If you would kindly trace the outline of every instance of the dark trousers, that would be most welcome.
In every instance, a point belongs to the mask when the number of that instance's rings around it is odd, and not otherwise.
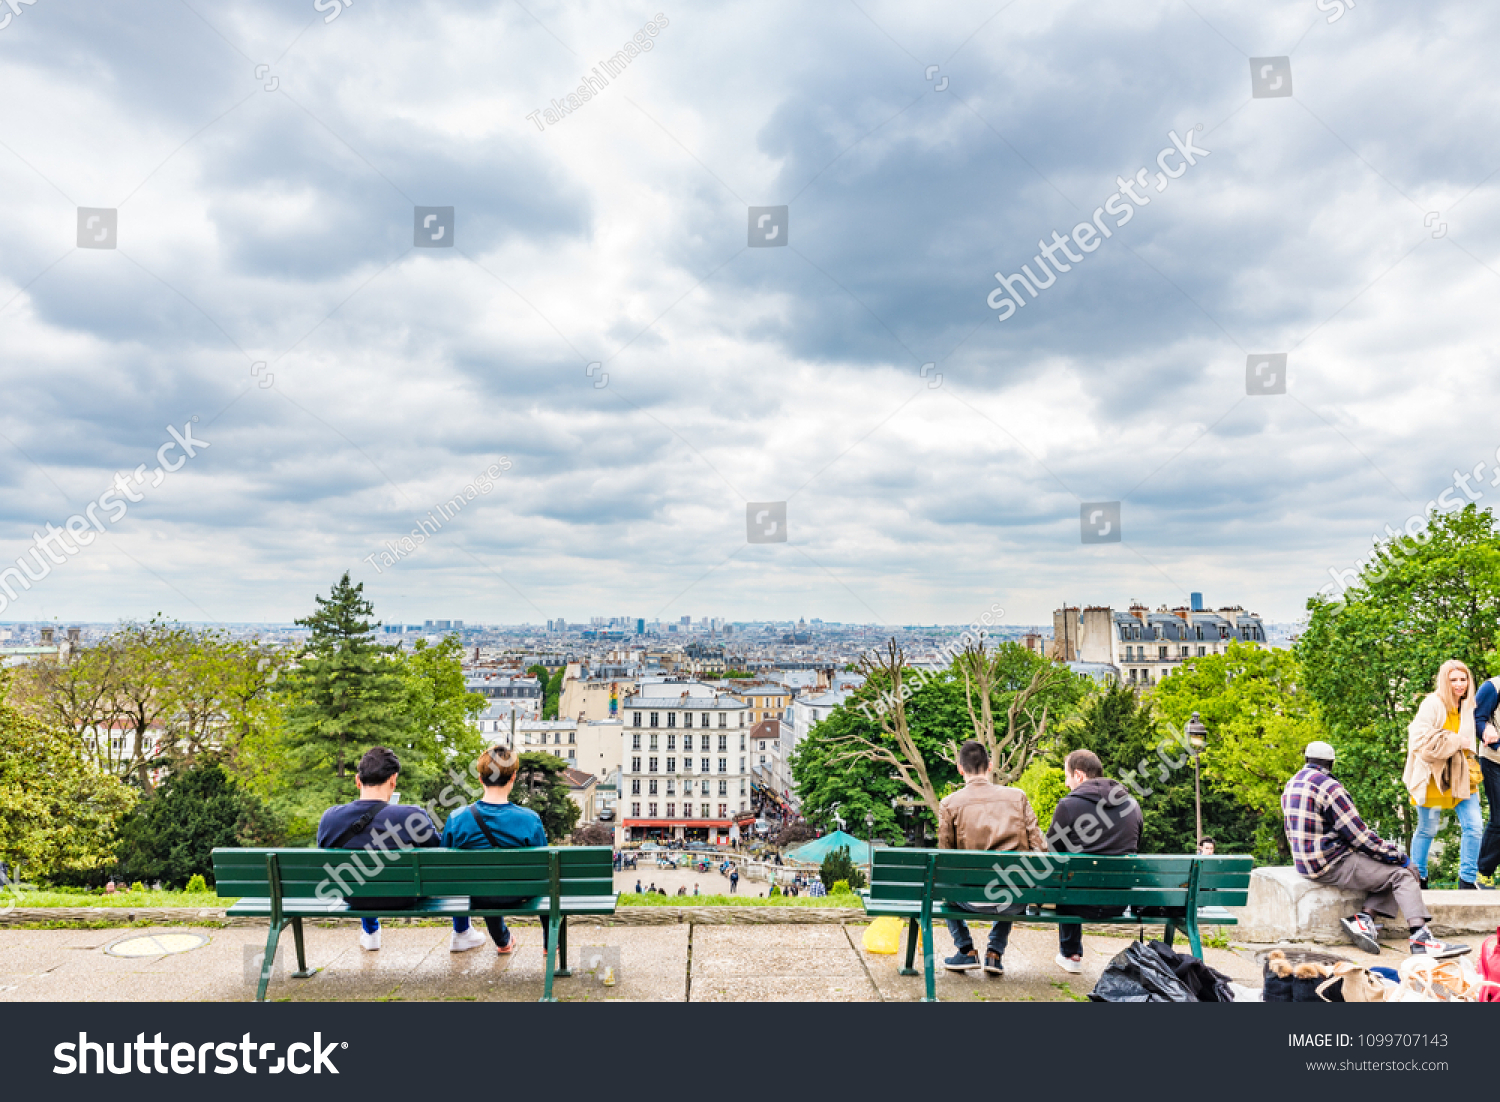
[[[1071,957],[1082,957],[1082,923],[1060,923],[1058,927],[1060,956]],[[1060,915],[1076,916],[1087,919],[1115,917],[1123,914],[1124,907],[1080,906],[1059,905],[1056,912]]]
[[[503,916],[486,916],[483,920],[492,940],[498,948],[508,940],[510,933]],[[529,901],[521,898],[504,897],[471,897],[471,905],[478,908],[504,908]],[[470,923],[468,916],[459,916],[452,919],[455,932],[461,933],[469,929]],[[543,948],[547,946],[549,938],[549,929],[546,916],[542,916],[541,932]]]
[[[1500,865],[1500,764],[1481,757],[1480,762],[1486,799],[1489,809],[1489,819],[1483,835],[1478,860],[1478,870],[1481,875],[1492,877]]]
[[[973,951],[973,941],[965,920],[949,918],[947,922],[947,927],[958,953],[969,953]],[[1012,923],[996,921],[992,924],[988,939],[987,949],[1003,956],[1007,945]],[[996,907],[963,903],[949,903],[951,907],[981,915],[1013,915],[1025,913],[1024,904],[1017,904],[1002,910]]]

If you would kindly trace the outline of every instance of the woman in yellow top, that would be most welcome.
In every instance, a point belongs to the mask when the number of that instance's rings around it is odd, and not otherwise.
[[[1417,808],[1418,824],[1410,846],[1411,861],[1426,888],[1429,852],[1445,810],[1454,810],[1461,829],[1459,872],[1460,888],[1476,888],[1477,861],[1483,826],[1478,788],[1471,780],[1471,762],[1475,761],[1474,687],[1471,672],[1461,660],[1448,660],[1439,669],[1434,691],[1424,699],[1408,728],[1408,751],[1402,780]]]

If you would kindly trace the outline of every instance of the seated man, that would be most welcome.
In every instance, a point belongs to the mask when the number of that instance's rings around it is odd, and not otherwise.
[[[1327,742],[1313,741],[1304,750],[1305,765],[1287,783],[1281,799],[1285,829],[1298,873],[1318,884],[1367,893],[1364,910],[1340,920],[1356,946],[1371,954],[1381,951],[1372,914],[1394,917],[1399,910],[1410,927],[1409,952],[1445,958],[1470,952],[1469,945],[1440,943],[1432,933],[1419,881],[1408,856],[1395,845],[1380,838],[1361,820],[1345,788],[1331,774],[1336,752]]]
[[[482,753],[475,764],[485,793],[479,802],[456,810],[446,821],[442,836],[442,846],[458,849],[545,847],[547,840],[541,817],[535,812],[510,802],[510,795],[516,783],[520,761],[519,755],[508,745],[495,745]],[[499,955],[509,955],[518,946],[518,939],[508,928],[502,915],[483,919]],[[467,917],[454,918],[453,952],[464,951],[484,943],[484,935],[471,928]],[[483,908],[501,908],[524,902],[521,898],[473,897],[470,905]],[[543,948],[547,946],[548,928],[544,921],[542,928]]]
[[[393,751],[378,745],[366,752],[359,762],[356,773],[359,798],[351,803],[332,807],[322,815],[316,837],[317,846],[324,849],[379,850],[433,847],[438,844],[438,830],[428,815],[421,807],[391,804],[399,778],[400,763]],[[351,898],[351,905],[357,909],[401,908],[410,903],[410,899],[359,896]],[[360,944],[365,951],[378,951],[380,947],[380,927],[378,918],[362,918]]]
[[[1101,761],[1091,750],[1075,750],[1067,755],[1064,765],[1065,781],[1070,792],[1057,803],[1047,835],[1048,847],[1055,852],[1117,856],[1134,855],[1138,850],[1144,821],[1139,804],[1119,782],[1105,778]],[[1064,923],[1058,925],[1059,953],[1055,961],[1064,971],[1074,974],[1082,972],[1082,924]],[[1075,906],[1059,905],[1057,913],[1088,918],[1114,917],[1123,913],[1123,907]]]
[[[1046,847],[1033,810],[1025,793],[1018,788],[994,785],[989,778],[990,759],[983,745],[970,739],[960,748],[957,765],[965,787],[941,800],[939,807],[939,848],[998,851],[1044,851]],[[980,967],[966,922],[950,918],[947,924],[957,952],[942,963],[950,971],[963,972]],[[1012,923],[997,920],[991,927],[983,968],[986,974],[1003,976],[1003,957]],[[978,913],[999,914],[1020,914],[1025,906],[1018,903],[1002,910],[999,906],[956,903],[957,908]]]

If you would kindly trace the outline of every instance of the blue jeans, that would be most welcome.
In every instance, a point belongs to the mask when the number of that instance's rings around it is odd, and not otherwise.
[[[368,934],[377,933],[380,929],[379,918],[367,917],[360,920],[364,932]],[[467,916],[453,918],[454,931],[460,933],[466,931],[470,924]]]
[[[1461,829],[1461,842],[1459,868],[1459,880],[1471,883],[1475,881],[1483,826],[1479,795],[1476,791],[1453,807]],[[1412,839],[1410,853],[1412,864],[1423,878],[1427,878],[1428,858],[1432,843],[1438,832],[1443,814],[1443,809],[1417,807],[1418,824]]]
[[[957,951],[961,953],[971,953],[973,949],[972,937],[965,921],[951,918],[947,920],[948,931]],[[1011,928],[1010,921],[993,921],[989,934],[987,948],[1003,958]],[[981,915],[1009,915],[1024,914],[1025,905],[1016,905],[1003,909],[980,910],[977,906],[955,902],[952,906]]]

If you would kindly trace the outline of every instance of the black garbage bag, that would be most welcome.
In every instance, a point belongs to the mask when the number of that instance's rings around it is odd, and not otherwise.
[[[1151,941],[1148,948],[1200,1002],[1233,1002],[1234,997],[1229,978],[1190,954],[1179,954],[1160,941]]]
[[[1144,1002],[1191,1003],[1200,1001],[1196,994],[1179,979],[1171,967],[1154,950],[1155,942],[1151,946],[1137,940],[1116,956],[1107,967],[1089,996],[1092,1001],[1140,1003]]]

